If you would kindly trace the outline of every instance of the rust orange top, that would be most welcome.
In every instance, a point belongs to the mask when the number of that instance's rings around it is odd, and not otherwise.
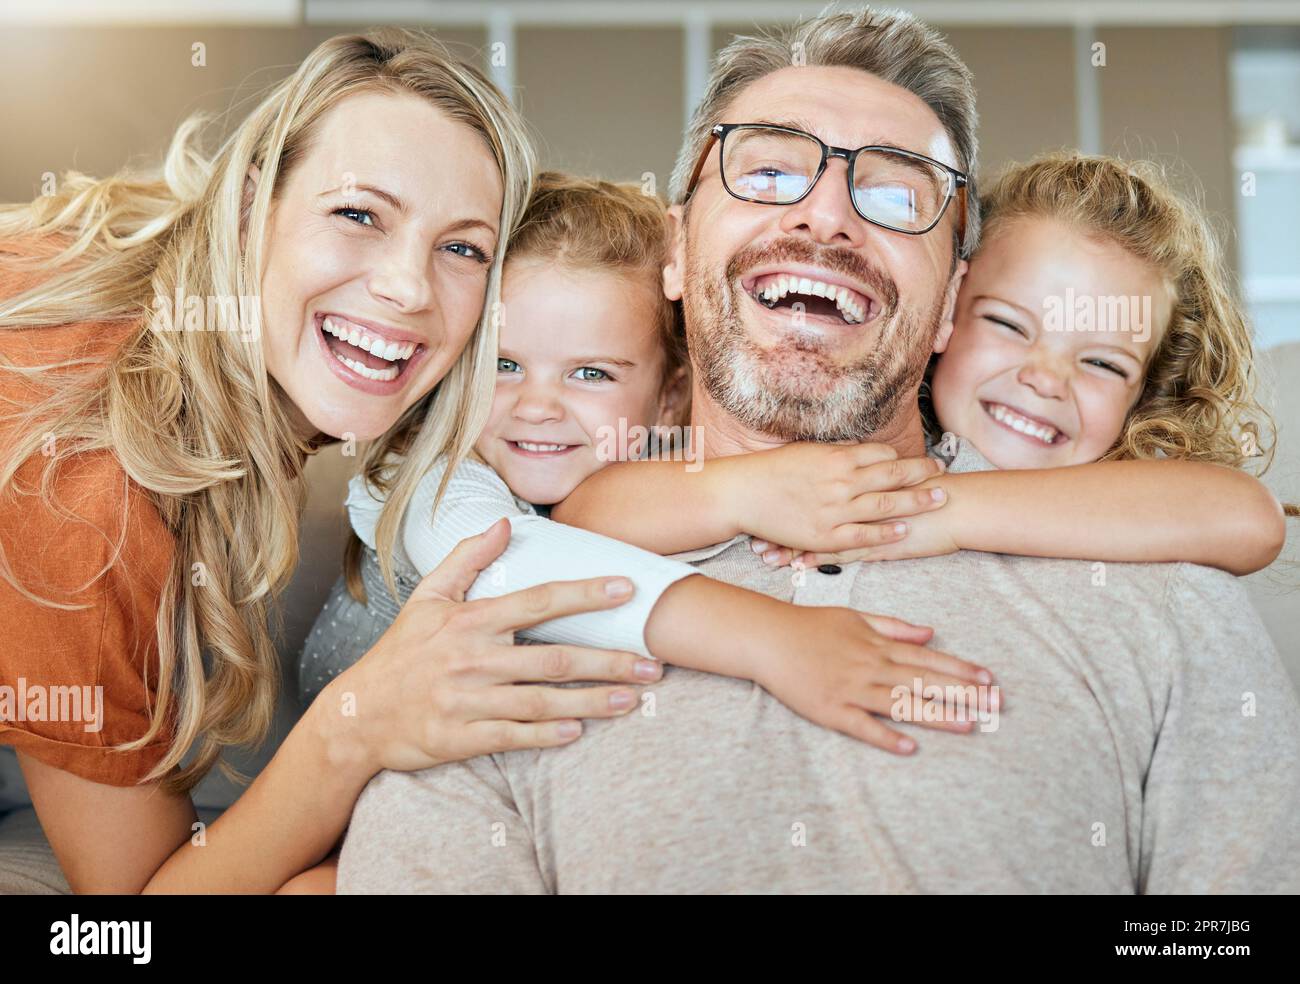
[[[157,691],[158,657],[155,619],[176,543],[145,491],[129,480],[118,459],[107,450],[76,454],[60,463],[52,482],[53,507],[38,494],[45,458],[37,454],[20,466],[15,483],[0,491],[0,546],[19,583],[37,596],[83,607],[69,611],[33,601],[0,576],[0,742],[45,763],[93,781],[114,785],[134,785],[162,758],[172,733],[167,727],[162,740],[126,753],[112,746],[144,735]],[[46,365],[74,358],[107,359],[138,327],[137,323],[88,321],[53,327],[0,329],[0,364]],[[0,366],[0,449],[11,447],[19,422],[12,419],[47,391],[41,381],[57,376],[27,377]],[[9,298],[41,281],[43,275],[13,270],[6,255],[37,255],[50,249],[49,242],[0,240],[0,297]],[[112,558],[125,521],[121,553]]]

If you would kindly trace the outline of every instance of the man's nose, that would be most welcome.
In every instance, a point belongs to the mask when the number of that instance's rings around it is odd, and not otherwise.
[[[798,202],[784,207],[781,222],[782,231],[792,235],[805,234],[820,243],[854,248],[864,245],[867,224],[856,211],[850,195],[847,178],[847,162],[840,159],[831,159],[807,196]]]

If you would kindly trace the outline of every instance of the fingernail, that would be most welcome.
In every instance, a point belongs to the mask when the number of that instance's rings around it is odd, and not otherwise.
[[[978,682],[986,685],[992,683],[992,677],[988,670],[982,670],[977,673],[976,678]]]
[[[906,535],[908,528],[906,523],[900,523],[902,522],[894,524],[893,531],[896,536],[902,536]]]
[[[941,488],[933,488],[931,491],[931,497],[936,502],[942,502],[946,497],[945,491]]]
[[[905,753],[910,753],[915,750],[916,745],[914,740],[906,737],[900,739],[897,745],[898,751]]]
[[[616,691],[609,696],[609,705],[611,709],[619,710],[631,707],[635,702],[635,694],[630,691]]]
[[[632,584],[627,578],[615,578],[605,582],[605,591],[608,597],[622,597],[630,594],[632,590]]]
[[[558,733],[561,738],[573,738],[578,736],[581,732],[581,725],[577,722],[563,722],[558,727]]]
[[[653,660],[640,659],[634,665],[634,674],[638,679],[655,680],[660,677],[662,670],[662,664]]]
[[[763,560],[769,564],[775,564],[780,558],[780,553],[776,550],[769,550],[763,554]]]
[[[762,554],[768,550],[770,546],[766,541],[758,540],[751,540],[751,548],[755,553]]]

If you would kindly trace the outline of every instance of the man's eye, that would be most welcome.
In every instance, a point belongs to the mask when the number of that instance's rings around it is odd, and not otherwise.
[[[603,381],[611,378],[606,371],[592,367],[581,367],[575,371],[575,377],[583,381]]]
[[[1128,379],[1128,374],[1121,368],[1114,364],[1101,359],[1091,359],[1086,361],[1087,363],[1109,371],[1126,380]]]
[[[515,362],[511,360],[503,358],[498,358],[498,372],[513,373],[521,371],[521,367]]]
[[[368,210],[347,206],[335,210],[333,214],[341,215],[358,224],[372,226],[374,225],[374,213]],[[364,217],[364,219],[356,218],[358,216]]]

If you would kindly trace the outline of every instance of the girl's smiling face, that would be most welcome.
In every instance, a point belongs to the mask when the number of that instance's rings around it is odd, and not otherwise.
[[[951,339],[933,371],[933,404],[941,427],[970,440],[991,463],[1000,468],[1042,468],[1092,462],[1104,455],[1120,436],[1126,417],[1142,391],[1148,361],[1172,312],[1171,292],[1159,273],[1110,240],[1102,241],[1055,220],[1041,217],[1017,217],[1000,221],[973,259],[958,296]]]
[[[571,269],[531,257],[507,260],[502,290],[505,315],[500,330],[498,372],[491,416],[474,449],[498,473],[516,495],[533,504],[554,504],[565,498],[583,480],[614,459],[636,456],[640,449],[617,442],[635,427],[648,428],[667,420],[670,411],[663,382],[665,359],[656,318],[657,286],[648,276],[643,283],[613,272]]]

